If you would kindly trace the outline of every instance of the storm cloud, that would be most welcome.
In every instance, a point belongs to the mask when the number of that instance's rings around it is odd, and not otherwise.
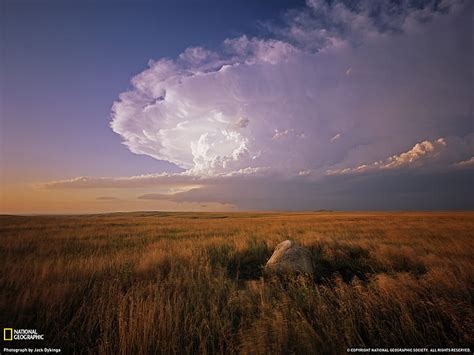
[[[189,47],[178,58],[150,60],[148,68],[133,78],[131,90],[122,93],[112,108],[111,128],[120,135],[130,151],[173,163],[184,169],[184,173],[162,174],[118,179],[100,178],[81,178],[44,184],[46,188],[100,185],[156,184],[161,186],[180,184],[194,187],[172,196],[160,193],[144,195],[140,199],[166,199],[201,202],[216,201],[233,203],[243,208],[318,208],[353,206],[374,186],[381,186],[379,180],[392,184],[393,199],[407,184],[429,178],[433,181],[450,181],[449,173],[466,178],[474,155],[473,120],[473,45],[471,27],[473,4],[466,1],[347,2],[341,1],[329,2],[308,0],[305,9],[289,10],[279,22],[264,24],[266,34],[260,38],[243,36],[225,40],[219,48]],[[360,203],[361,207],[377,208],[376,198],[372,204]]]
[[[275,32],[282,38],[262,39],[242,37],[226,40],[219,52],[197,47],[189,48],[175,60],[165,59],[150,62],[149,68],[132,79],[133,89],[122,94],[113,107],[112,129],[121,135],[131,151],[171,162],[198,175],[212,175],[247,168],[272,168],[283,174],[296,174],[300,171],[320,169],[339,163],[357,164],[380,159],[410,147],[419,142],[463,131],[463,125],[471,114],[472,72],[469,68],[470,52],[459,56],[459,47],[470,48],[469,30],[465,31],[459,21],[469,22],[469,17],[459,11],[459,7],[446,4],[397,8],[393,17],[387,17],[387,8],[381,7],[377,16],[373,14],[376,6],[363,1],[359,7],[349,8],[341,2],[330,6],[322,2],[309,1],[306,10],[288,15],[288,25]]]

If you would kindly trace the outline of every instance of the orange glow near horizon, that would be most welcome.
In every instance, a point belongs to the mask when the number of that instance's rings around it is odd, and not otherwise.
[[[165,201],[167,200],[141,200],[136,197],[144,193],[157,192],[152,189],[95,189],[53,190],[42,189],[31,184],[11,183],[9,184],[2,184],[0,192],[0,214],[67,214],[90,213],[104,213],[108,212],[157,210],[176,211],[232,211],[236,209],[232,205],[212,202],[198,203]]]

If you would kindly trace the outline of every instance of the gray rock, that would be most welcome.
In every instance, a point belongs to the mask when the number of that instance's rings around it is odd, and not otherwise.
[[[265,274],[270,275],[304,274],[312,276],[314,272],[311,254],[309,250],[299,245],[295,242],[290,240],[286,240],[277,245],[271,257],[266,264],[265,269]]]

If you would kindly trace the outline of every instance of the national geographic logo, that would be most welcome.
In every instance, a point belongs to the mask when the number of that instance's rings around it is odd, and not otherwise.
[[[4,328],[4,335],[3,337],[4,341],[9,341],[13,340],[13,329],[11,328]]]
[[[42,334],[38,334],[37,330],[35,329],[22,329],[4,328],[3,336],[3,340],[5,341],[20,340],[44,340],[44,335]]]

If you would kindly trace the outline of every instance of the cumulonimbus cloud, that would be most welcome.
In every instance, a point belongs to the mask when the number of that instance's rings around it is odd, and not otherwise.
[[[225,40],[220,50],[213,51],[198,47],[187,48],[178,58],[150,61],[149,68],[132,78],[133,90],[120,94],[120,99],[113,104],[111,126],[132,152],[168,161],[188,170],[186,174],[196,176],[220,176],[245,169],[249,173],[269,168],[285,176],[304,176],[308,171],[324,173],[330,167],[343,162],[349,167],[371,159],[376,161],[426,139],[426,135],[444,134],[432,130],[433,116],[445,121],[447,115],[466,115],[470,104],[465,92],[470,83],[460,80],[458,67],[444,58],[431,57],[430,52],[439,51],[429,39],[449,25],[441,14],[455,11],[464,2],[407,2],[402,5],[382,5],[367,1],[355,2],[352,7],[342,2],[330,3],[310,0],[305,9],[287,13],[283,27],[268,26],[275,39],[262,39],[242,37]],[[430,69],[445,68],[445,77],[433,86]],[[425,32],[410,35],[414,25],[427,21]],[[413,65],[413,58],[398,53],[426,53]],[[398,60],[391,60],[390,55],[396,55]],[[439,44],[448,48],[448,41]]]
[[[471,18],[473,3],[465,1],[405,1],[400,3],[368,1],[324,1],[308,0],[306,8],[287,12],[281,24],[266,24],[270,38],[249,38],[245,36],[225,40],[217,50],[191,46],[175,59],[164,58],[150,61],[148,68],[132,79],[132,89],[121,94],[112,107],[111,128],[123,138],[123,142],[132,152],[171,162],[185,169],[182,173],[163,173],[119,178],[105,177],[82,177],[37,185],[45,189],[134,188],[145,188],[138,199],[183,202],[228,202],[242,208],[287,209],[336,208],[393,208],[382,193],[389,184],[394,201],[398,199],[398,185],[415,186],[420,190],[414,207],[425,208],[426,195],[435,196],[440,206],[458,208],[472,205],[464,192],[447,205],[445,196],[435,194],[442,190],[425,183],[429,179],[465,190],[472,173],[474,149],[474,134],[472,130],[472,53]]]

